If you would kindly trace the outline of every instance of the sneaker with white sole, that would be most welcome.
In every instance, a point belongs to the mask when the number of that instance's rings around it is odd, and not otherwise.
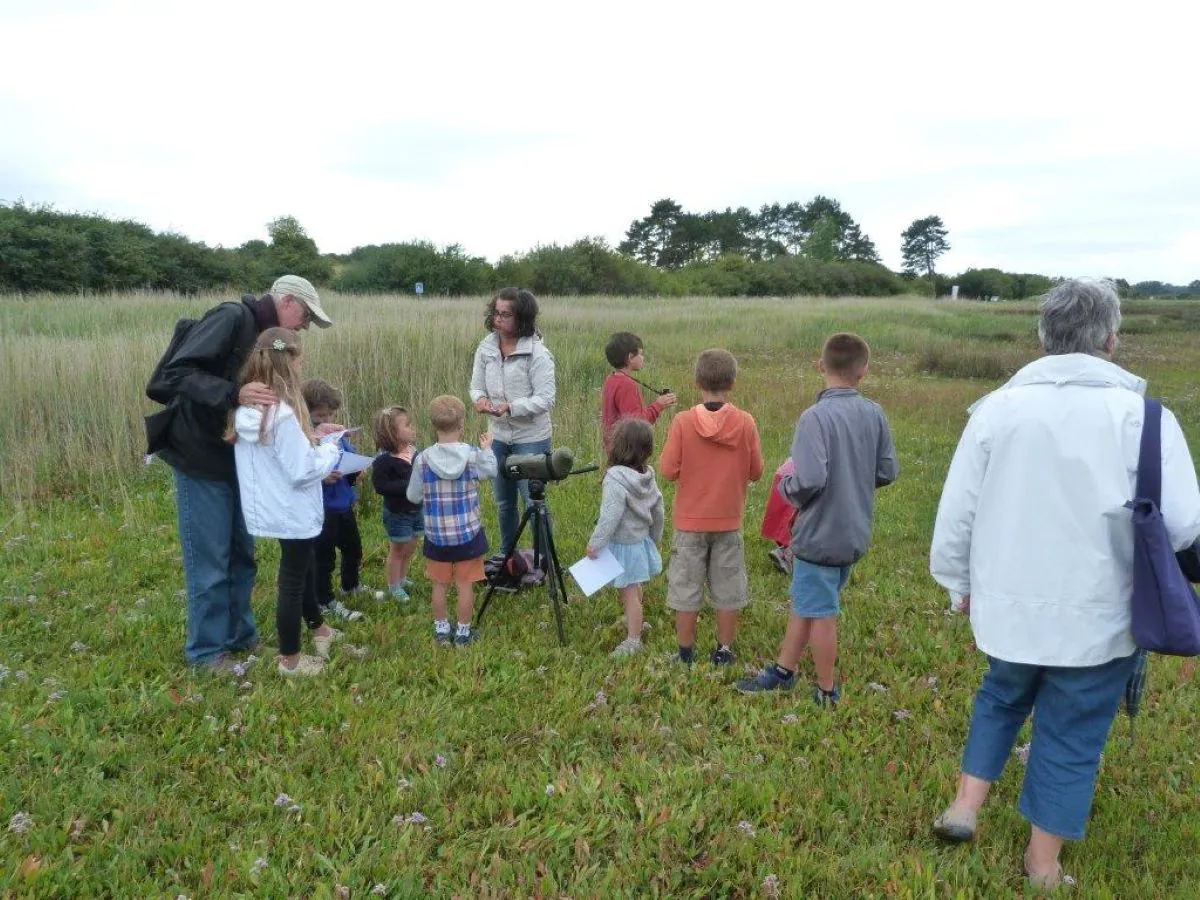
[[[610,654],[610,658],[618,659],[634,655],[643,650],[643,644],[640,639],[626,637]]]
[[[305,654],[301,654],[298,658],[296,665],[290,668],[284,664],[281,657],[277,664],[278,673],[285,677],[297,677],[314,676],[322,674],[325,667],[325,660],[320,657]]]
[[[330,652],[332,644],[344,638],[344,633],[336,629],[331,628],[330,633],[323,635],[313,634],[313,643],[319,657],[326,660],[330,658]]]
[[[352,610],[341,601],[336,599],[322,608],[323,614],[338,620],[350,622],[359,621],[364,618],[364,614],[360,611]]]

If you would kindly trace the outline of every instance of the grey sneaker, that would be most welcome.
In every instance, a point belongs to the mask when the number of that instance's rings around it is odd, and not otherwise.
[[[344,638],[344,633],[336,629],[330,628],[330,633],[323,635],[313,634],[313,643],[319,657],[325,660],[329,659],[332,644]]]
[[[213,659],[195,666],[195,670],[204,673],[216,676],[234,675],[234,667],[238,664],[228,653],[223,653]]]
[[[277,667],[279,674],[285,677],[297,677],[314,676],[322,674],[325,666],[325,660],[320,657],[302,654],[298,658],[296,665],[290,668],[286,666],[280,657]]]
[[[643,650],[643,642],[638,638],[629,638],[627,637],[611,652],[610,657],[616,659],[622,658],[634,655]]]
[[[360,621],[364,618],[364,614],[360,611],[352,610],[339,600],[334,600],[323,608],[323,613],[335,619],[348,622]]]

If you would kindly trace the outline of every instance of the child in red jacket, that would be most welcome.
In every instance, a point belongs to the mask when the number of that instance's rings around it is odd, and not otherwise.
[[[614,333],[605,349],[606,358],[615,371],[605,381],[602,393],[602,413],[605,447],[607,451],[612,430],[618,420],[628,417],[639,418],[653,425],[664,410],[676,404],[676,396],[669,390],[663,390],[652,404],[643,406],[639,384],[632,373],[640,371],[645,363],[643,342],[638,336],[627,332]]]
[[[782,478],[795,472],[794,463],[790,456],[775,472],[761,527],[761,536],[777,544],[769,554],[776,567],[785,574],[792,574],[792,556],[790,548],[793,527],[798,513],[797,508],[788,503],[779,490],[779,485]]]

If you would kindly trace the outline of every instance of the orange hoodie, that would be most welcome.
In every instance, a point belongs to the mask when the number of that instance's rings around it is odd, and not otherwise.
[[[715,532],[741,530],[748,482],[757,481],[763,474],[764,464],[759,434],[753,417],[730,403],[726,403],[714,413],[701,404],[681,413],[673,419],[659,462],[659,470],[668,481],[678,481],[673,508],[674,527],[680,531]]]

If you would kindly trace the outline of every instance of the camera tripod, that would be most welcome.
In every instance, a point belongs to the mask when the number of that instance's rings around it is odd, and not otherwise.
[[[557,554],[549,508],[546,501],[546,484],[543,480],[529,479],[530,501],[525,510],[511,547],[507,549],[501,571],[508,571],[509,564],[516,552],[525,529],[532,521],[534,560],[535,568],[544,569],[546,586],[551,601],[559,643],[566,646],[562,607],[567,602],[566,585],[561,564]],[[476,626],[480,624],[498,586],[493,582],[489,586],[476,617]]]

